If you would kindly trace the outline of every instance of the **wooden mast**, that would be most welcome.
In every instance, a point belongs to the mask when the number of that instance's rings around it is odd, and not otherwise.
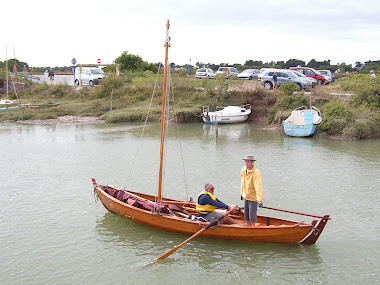
[[[167,83],[168,61],[168,49],[170,45],[169,26],[170,28],[169,20],[167,20],[166,31],[166,35],[165,46],[166,50],[165,57],[164,72],[163,93],[162,106],[161,127],[160,152],[160,157],[159,178],[158,190],[157,201],[161,203],[162,197],[162,185],[163,163],[164,145],[165,123],[165,119],[166,99]]]

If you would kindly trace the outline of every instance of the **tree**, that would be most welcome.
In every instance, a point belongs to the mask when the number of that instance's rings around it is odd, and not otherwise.
[[[129,54],[128,51],[122,51],[124,52],[120,55],[122,56],[117,57],[114,62],[117,64],[120,64],[120,70],[122,71],[127,70],[131,71],[135,71],[139,70],[143,61],[141,57],[137,55]]]
[[[287,69],[291,67],[295,67],[299,65],[301,66],[305,66],[305,61],[300,60],[296,59],[289,59],[285,64],[285,66]]]

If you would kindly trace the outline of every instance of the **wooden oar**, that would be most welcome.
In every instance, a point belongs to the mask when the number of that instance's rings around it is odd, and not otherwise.
[[[260,207],[263,208],[273,210],[289,213],[300,215],[302,215],[312,217],[323,219],[327,219],[330,220],[332,219],[327,216],[320,216],[309,214],[297,212],[286,210],[275,208],[264,206]]]
[[[157,262],[162,260],[165,259],[172,254],[178,249],[196,237],[208,229],[218,224],[218,222],[231,213],[231,210],[230,210],[225,213],[224,214],[220,219],[210,222],[207,226],[203,228],[193,235],[180,244],[174,247],[170,250],[156,259],[149,263],[143,267],[138,270],[144,269],[153,264],[157,263]]]

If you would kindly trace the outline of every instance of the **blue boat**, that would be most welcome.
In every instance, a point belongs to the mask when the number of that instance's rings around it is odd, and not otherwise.
[[[298,137],[305,137],[312,136],[315,132],[318,126],[322,121],[321,112],[317,108],[313,106],[309,110],[306,106],[302,106],[292,111],[291,115],[287,119],[282,122],[284,129],[285,133],[289,136]]]

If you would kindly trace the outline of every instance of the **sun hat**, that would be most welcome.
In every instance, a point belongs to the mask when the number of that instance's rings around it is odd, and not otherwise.
[[[254,155],[246,155],[246,157],[241,160],[245,160],[256,161],[253,156]]]

